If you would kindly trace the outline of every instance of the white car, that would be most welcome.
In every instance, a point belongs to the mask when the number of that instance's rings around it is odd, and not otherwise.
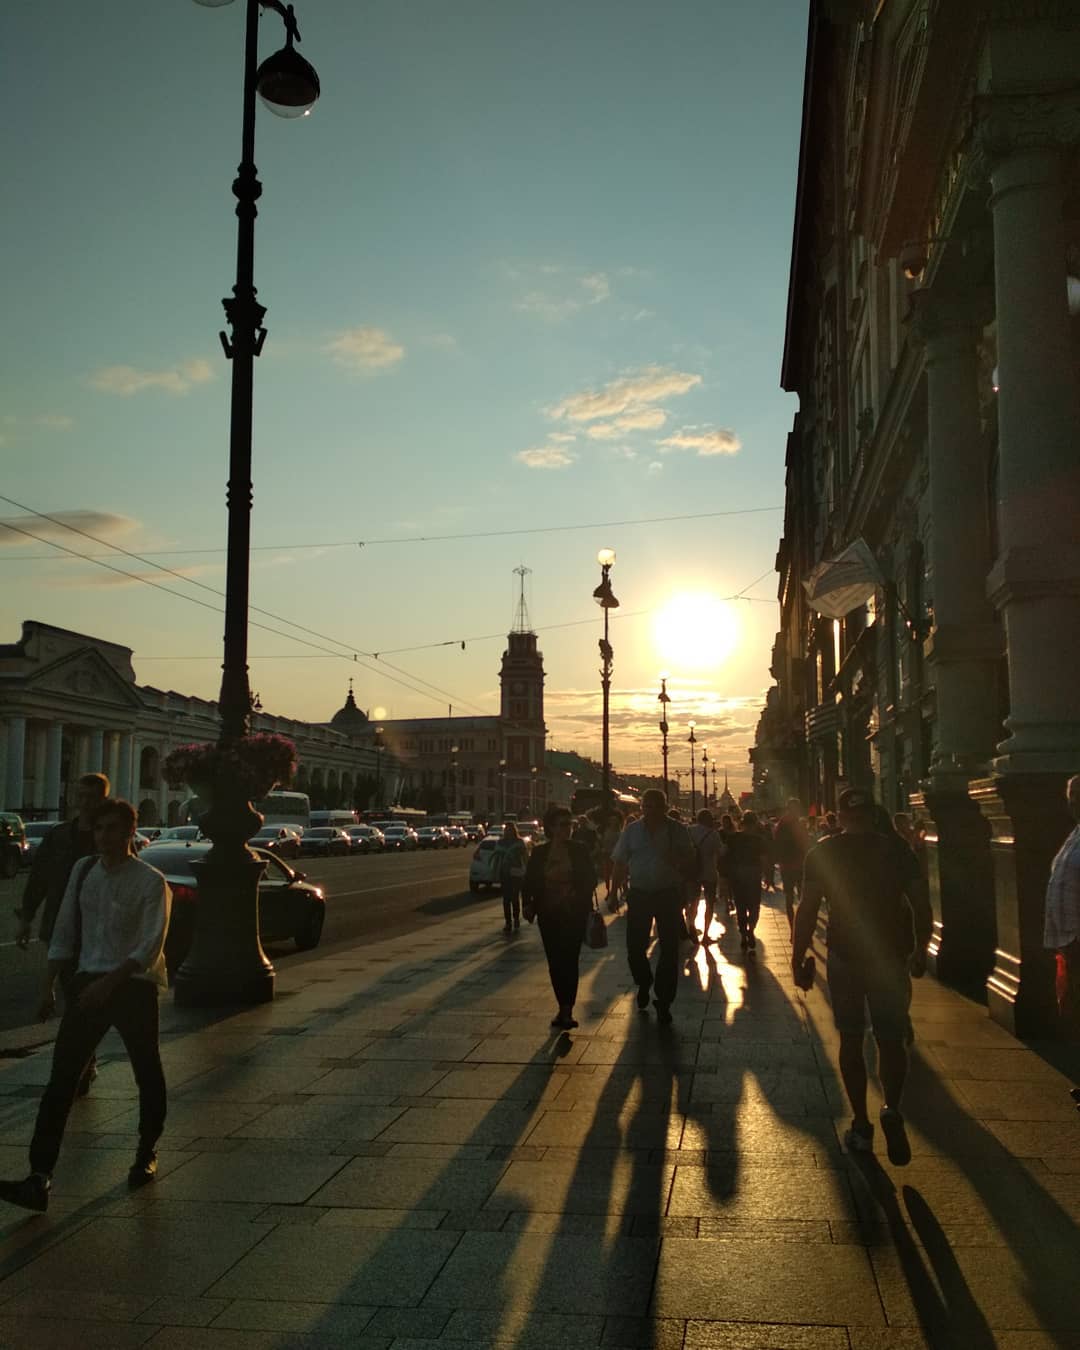
[[[499,886],[500,882],[496,869],[496,847],[500,840],[501,835],[488,835],[479,842],[472,856],[469,875],[469,887],[471,892],[478,893],[482,888]]]

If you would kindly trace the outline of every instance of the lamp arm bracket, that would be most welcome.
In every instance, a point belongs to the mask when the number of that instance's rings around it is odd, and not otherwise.
[[[282,18],[286,32],[286,40],[287,46],[291,47],[293,43],[301,40],[292,4],[286,5],[279,0],[258,0],[263,10],[272,9]]]

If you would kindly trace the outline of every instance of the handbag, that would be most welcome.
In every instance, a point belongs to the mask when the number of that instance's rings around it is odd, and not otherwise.
[[[608,947],[608,939],[607,928],[602,914],[596,903],[596,898],[594,893],[594,905],[589,918],[586,933],[586,941],[588,946],[593,949],[601,949]]]

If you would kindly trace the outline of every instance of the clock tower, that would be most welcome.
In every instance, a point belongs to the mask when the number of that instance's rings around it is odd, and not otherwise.
[[[544,721],[544,667],[536,633],[532,631],[525,599],[525,577],[530,571],[522,566],[514,570],[522,581],[513,630],[509,633],[500,668],[500,726],[501,758],[505,760],[506,806],[520,816],[532,812],[541,816],[546,805],[546,787],[543,778],[546,727]]]

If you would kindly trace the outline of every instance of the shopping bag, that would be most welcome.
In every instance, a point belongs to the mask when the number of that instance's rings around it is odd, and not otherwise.
[[[608,941],[607,929],[603,917],[599,909],[594,908],[590,916],[587,928],[586,939],[589,948],[598,949],[607,947]]]

